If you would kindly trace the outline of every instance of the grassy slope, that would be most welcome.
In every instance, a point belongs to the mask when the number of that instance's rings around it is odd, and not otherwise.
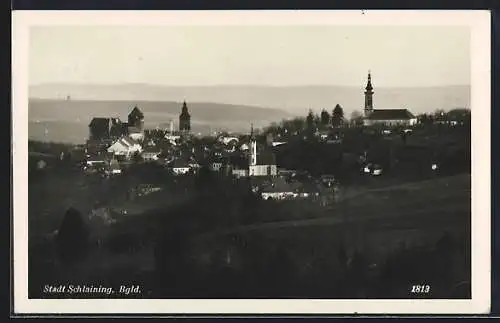
[[[470,210],[471,204],[470,175],[455,176],[380,188],[361,190],[351,193],[345,197],[343,201],[327,210],[320,218],[275,222],[245,226],[224,231],[223,234],[242,233],[256,231],[267,231],[275,235],[277,229],[286,229],[294,231],[317,227],[322,228],[329,226],[349,226],[370,232],[381,230],[395,231],[400,230],[417,230],[423,227],[427,228],[432,227],[442,231],[449,227],[467,231],[470,221]],[[214,235],[209,234],[203,237],[207,238]]]
[[[247,239],[260,241],[270,248],[280,245],[288,246],[295,254],[297,261],[306,263],[311,258],[311,249],[318,253],[332,252],[340,241],[344,241],[350,250],[359,249],[368,250],[374,256],[386,254],[400,243],[404,242],[412,245],[434,241],[447,230],[464,237],[468,244],[470,234],[470,175],[460,175],[450,177],[373,189],[359,190],[352,194],[346,196],[342,202],[320,214],[315,214],[315,219],[300,219],[242,226],[222,232],[214,232],[196,237],[193,241],[193,256],[200,256],[224,246],[225,242],[218,237],[236,234]],[[30,236],[48,233],[57,228],[68,205],[92,206],[92,201],[110,189],[99,180],[82,185],[83,178],[71,178],[67,176],[53,177],[50,182],[52,193],[44,195],[47,185],[29,185],[30,209],[29,222]],[[107,279],[122,271],[125,276],[154,269],[154,257],[151,243],[146,243],[145,247],[138,252],[131,254],[114,254],[104,251],[94,253],[74,274],[81,277],[95,276]],[[123,218],[115,228],[111,227],[109,233],[128,232],[131,241],[152,240],[159,229],[163,220],[156,215],[140,217],[135,216]],[[60,272],[52,271],[51,275],[64,275],[66,269]],[[154,205],[157,199],[153,196],[147,199]],[[465,277],[468,270],[462,268]],[[172,194],[165,192],[164,198]],[[168,215],[166,209],[163,215]]]

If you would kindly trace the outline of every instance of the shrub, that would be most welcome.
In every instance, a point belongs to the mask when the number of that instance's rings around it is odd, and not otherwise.
[[[67,263],[76,261],[83,257],[88,250],[89,234],[89,229],[82,216],[79,211],[73,208],[67,209],[67,211],[62,222],[56,239],[56,243],[58,254],[61,260],[62,261]]]

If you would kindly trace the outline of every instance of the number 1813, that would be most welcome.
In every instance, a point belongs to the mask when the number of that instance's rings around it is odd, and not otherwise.
[[[425,294],[430,292],[430,285],[412,285],[411,292],[413,294]]]

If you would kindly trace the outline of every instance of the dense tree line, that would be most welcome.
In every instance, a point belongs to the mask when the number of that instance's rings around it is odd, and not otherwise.
[[[361,250],[347,251],[341,242],[331,253],[317,249],[301,256],[293,253],[294,248],[288,248],[285,241],[270,242],[257,236],[252,237],[236,235],[221,237],[218,251],[213,252],[211,261],[204,265],[189,260],[189,242],[186,236],[172,233],[169,238],[159,242],[157,276],[163,280],[156,291],[158,297],[173,298],[191,298],[195,297],[212,298],[389,298],[405,298],[420,297],[410,293],[411,282],[425,282],[432,286],[432,292],[426,297],[446,298],[470,297],[470,289],[457,287],[461,280],[467,282],[469,278],[456,271],[453,264],[455,258],[467,252],[459,238],[446,234],[434,244],[419,247],[403,246],[383,258],[374,260],[373,256]],[[420,261],[425,258],[431,261]]]
[[[333,109],[331,114],[325,109],[322,110],[319,115],[314,113],[311,108],[305,117],[297,117],[287,120],[283,120],[279,123],[274,122],[264,129],[264,134],[270,133],[276,137],[289,138],[292,136],[300,136],[308,138],[312,138],[317,130],[325,130],[331,128],[340,127],[344,125],[346,120],[344,114],[343,108],[338,104]]]

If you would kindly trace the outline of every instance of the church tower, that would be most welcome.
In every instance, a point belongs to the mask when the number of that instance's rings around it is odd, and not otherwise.
[[[250,144],[250,163],[249,161],[250,166],[253,166],[257,164],[257,144],[253,129],[253,124],[251,125]]]
[[[190,124],[190,114],[189,114],[186,102],[184,100],[180,116],[179,117],[179,130],[182,132],[190,132],[191,129]]]
[[[373,112],[373,94],[374,94],[372,85],[371,80],[371,73],[372,72],[368,71],[368,79],[364,94],[365,94],[365,104],[364,111],[365,117],[368,117],[371,112]]]

